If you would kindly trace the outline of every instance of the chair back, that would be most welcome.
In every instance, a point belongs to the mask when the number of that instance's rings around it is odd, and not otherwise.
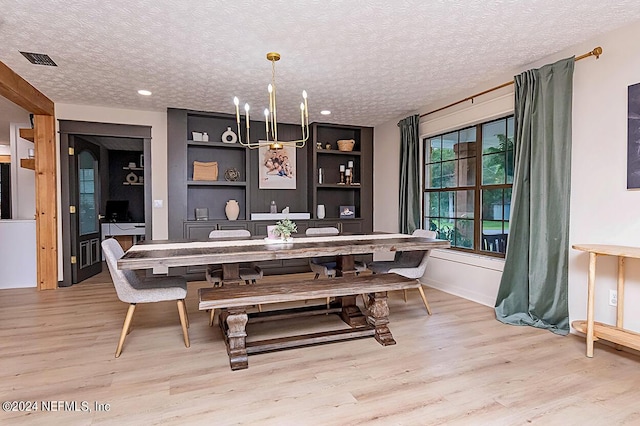
[[[330,235],[339,235],[339,231],[338,228],[334,227],[315,227],[310,228],[306,228],[305,235],[309,236]]]
[[[210,232],[209,237],[211,239],[234,238],[244,238],[251,237],[250,231],[243,229],[239,229],[235,230],[214,230]]]
[[[423,238],[428,238],[435,239],[437,235],[436,231],[433,231],[421,229],[416,229],[411,235]]]
[[[134,271],[130,270],[122,270],[118,269],[117,262],[125,253],[116,239],[109,238],[102,241],[101,245],[106,262],[119,299],[124,302],[128,303],[132,303],[132,297],[140,283],[138,278]]]

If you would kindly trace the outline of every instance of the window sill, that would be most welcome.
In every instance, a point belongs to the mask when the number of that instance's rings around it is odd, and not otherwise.
[[[432,251],[431,257],[435,259],[439,259],[452,262],[459,263],[491,270],[502,272],[504,267],[504,259],[472,253],[466,253],[458,251],[445,249],[437,249]]]

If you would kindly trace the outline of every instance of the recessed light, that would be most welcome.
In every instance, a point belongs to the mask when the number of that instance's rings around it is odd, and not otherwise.
[[[331,113],[331,111],[327,110],[322,110],[320,113],[323,115],[330,115]]]
[[[138,90],[138,94],[145,96],[149,96],[152,95],[152,92],[148,90],[145,90],[141,89],[143,90]]]

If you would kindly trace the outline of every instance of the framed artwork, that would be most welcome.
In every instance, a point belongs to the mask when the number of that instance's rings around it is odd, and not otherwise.
[[[627,163],[627,189],[635,189],[640,188],[640,83],[628,86],[628,140]]]
[[[340,219],[351,219],[355,218],[355,206],[351,205],[346,205],[348,206],[340,206]]]
[[[270,149],[268,145],[259,147],[259,189],[296,189],[296,147],[285,147],[276,150]]]

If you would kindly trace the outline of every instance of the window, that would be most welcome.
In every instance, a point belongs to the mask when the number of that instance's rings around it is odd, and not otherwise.
[[[453,248],[471,252],[504,257],[509,231],[509,218],[513,177],[513,146],[514,124],[513,115],[500,119],[440,135],[423,139],[425,157],[423,210],[425,228],[437,231],[438,238],[449,239]]]

